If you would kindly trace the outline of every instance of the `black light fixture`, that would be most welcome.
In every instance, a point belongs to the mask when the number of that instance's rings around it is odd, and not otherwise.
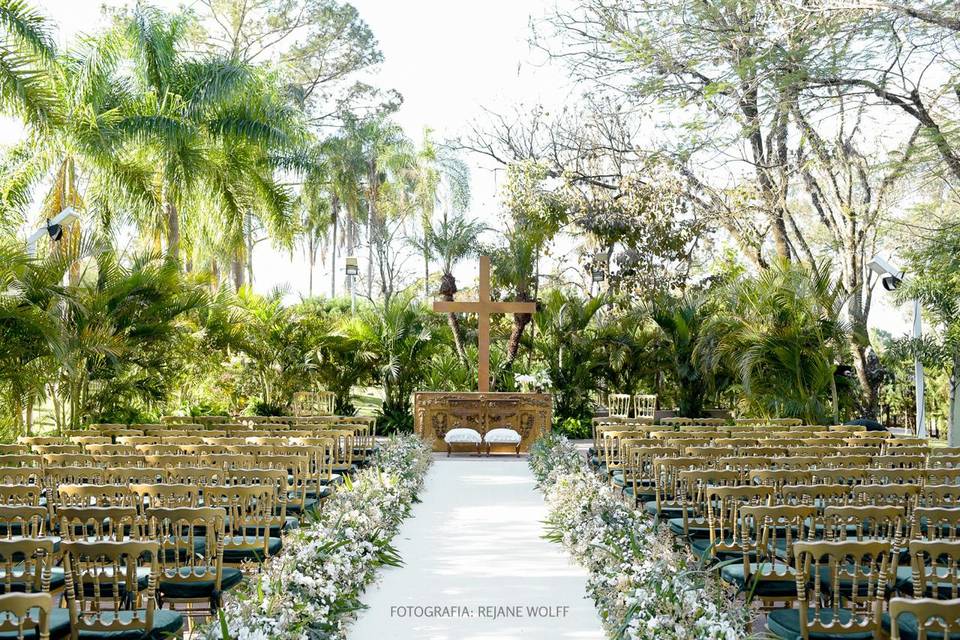
[[[46,221],[46,229],[49,236],[54,242],[58,242],[62,239],[63,235],[63,227],[59,224],[51,224],[49,218]]]
[[[609,258],[608,254],[599,252],[594,255],[591,264],[591,277],[593,282],[598,283],[603,281],[606,276],[606,270],[609,263]]]
[[[351,276],[357,276],[359,273],[358,259],[355,257],[347,257],[345,263],[345,271],[346,275]]]
[[[892,292],[898,288],[902,281],[899,277],[892,275],[888,275],[882,278],[881,283],[884,289]]]

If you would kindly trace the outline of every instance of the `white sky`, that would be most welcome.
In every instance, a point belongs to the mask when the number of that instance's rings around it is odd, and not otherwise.
[[[399,90],[405,101],[396,118],[412,139],[419,141],[425,126],[435,129],[435,140],[461,135],[466,124],[481,116],[482,107],[499,109],[518,103],[560,105],[572,93],[564,74],[546,63],[542,55],[530,50],[528,43],[530,18],[542,15],[562,0],[485,0],[476,3],[463,0],[351,0],[378,39],[385,59],[376,78],[378,86]],[[276,286],[286,286],[294,298],[307,294],[307,264],[300,250],[291,256],[261,243],[254,254],[255,289],[264,293]],[[57,24],[61,44],[67,44],[76,34],[96,32],[102,26],[101,7],[128,5],[128,0],[39,0],[39,4]],[[498,175],[474,157],[466,157],[472,168],[473,201],[470,214],[493,223],[497,210],[496,183]],[[909,326],[903,312],[884,303],[890,296],[878,289],[871,323],[900,335]],[[4,119],[0,123],[0,144],[18,139],[20,126]],[[330,273],[322,264],[315,273],[315,292],[329,292]],[[474,278],[478,268],[471,264],[458,269],[458,277],[464,285]],[[152,0],[155,6],[173,9],[191,0]],[[416,264],[411,265],[412,272],[420,273]],[[342,278],[337,290],[343,292]],[[337,268],[342,271],[342,256]]]

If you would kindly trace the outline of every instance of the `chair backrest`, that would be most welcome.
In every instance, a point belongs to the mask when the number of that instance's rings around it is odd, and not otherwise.
[[[61,485],[70,484],[102,484],[105,480],[105,469],[97,467],[57,467],[44,469],[44,486],[52,492],[55,492]]]
[[[920,486],[915,484],[869,484],[853,486],[854,499],[857,504],[878,506],[891,505],[902,507],[905,511],[905,517],[910,518],[918,503]]]
[[[657,395],[653,394],[637,394],[633,396],[634,411],[634,415],[639,418],[654,418],[656,409],[657,399]]]
[[[810,472],[814,483],[829,484],[837,484],[852,485],[865,483],[869,474],[866,469],[850,468],[830,468],[828,469],[815,469]]]
[[[927,464],[928,468],[960,468],[960,454],[954,454],[948,455],[931,453],[928,459]]]
[[[952,541],[960,540],[960,510],[955,508],[933,507],[918,507],[913,511],[911,534],[911,539],[944,540]]]
[[[8,539],[18,537],[27,537],[34,538],[46,536],[46,524],[49,513],[47,508],[36,504],[0,504],[0,536]]]
[[[113,542],[67,541],[63,543],[63,561],[66,583],[65,594],[69,609],[71,629],[74,634],[85,632],[90,634],[107,632],[142,633],[144,638],[153,630],[158,562],[158,542],[152,541]],[[146,589],[141,589],[138,582],[137,567],[149,567]],[[122,611],[132,611],[130,615],[117,615]]]
[[[920,506],[929,507],[949,507],[960,508],[960,486],[953,484],[928,484],[922,485],[919,503]]]
[[[900,640],[901,636],[898,622],[901,616],[908,616],[914,619],[918,640],[926,640],[931,637],[931,632],[936,634],[936,638],[953,638],[960,629],[960,599],[948,600],[938,600],[926,598],[903,598],[897,597],[890,600],[889,611],[891,622],[891,640]]]
[[[152,467],[109,467],[105,469],[105,478],[107,483],[114,484],[123,484],[154,483],[159,481],[164,475],[162,471]]]
[[[227,515],[224,545],[227,550],[251,550],[259,552],[261,562],[269,556],[269,532],[271,528],[284,526],[284,519],[276,514],[278,502],[277,487],[272,484],[251,485],[207,486],[204,490],[204,506],[223,508]]]
[[[0,539],[0,566],[2,570],[0,582],[3,586],[3,594],[18,591],[24,592],[49,593],[51,586],[51,570],[54,564],[55,556],[54,541],[49,538],[37,538],[20,537],[13,539]]]
[[[144,461],[146,466],[161,468],[196,466],[198,457],[194,455],[177,453],[179,454],[152,454],[144,456]]]
[[[899,547],[903,538],[905,538],[906,520],[903,508],[895,506],[870,506],[848,505],[846,506],[829,506],[825,508],[823,517],[826,539],[845,541],[850,539],[863,540],[885,540],[895,547]]]
[[[611,417],[629,417],[631,401],[631,396],[628,394],[608,394],[608,412]]]
[[[785,485],[781,487],[779,492],[785,504],[796,504],[814,506],[820,511],[829,506],[843,506],[850,503],[851,497],[851,487],[844,484],[814,484],[810,485]]]
[[[43,487],[36,485],[32,485],[4,484],[0,486],[0,505],[14,505],[39,506],[41,498],[44,492]]]
[[[195,484],[181,484],[155,483],[131,484],[130,489],[133,494],[137,496],[139,513],[146,513],[148,509],[164,508],[197,507],[200,501],[200,487]]]
[[[139,515],[136,506],[85,506],[83,507],[62,507],[57,510],[60,526],[60,534],[66,540],[87,540],[122,541],[128,538],[132,540],[145,540],[151,537],[147,522]]]
[[[27,639],[50,640],[50,615],[53,608],[53,600],[49,593],[7,593],[0,595],[0,631],[6,636],[21,640]]]
[[[782,487],[786,485],[799,485],[810,484],[812,481],[812,472],[803,470],[789,469],[757,469],[749,471],[749,479],[752,484],[765,485],[774,487],[778,495]]]
[[[798,542],[794,546],[800,629],[803,638],[815,633],[840,637],[845,635],[871,633],[879,636],[880,615],[889,573],[891,550],[889,543],[872,541],[816,542]],[[827,593],[846,594],[845,598],[835,597],[828,600],[824,597]],[[848,607],[845,614],[841,614],[841,601]],[[841,582],[850,585],[841,590]],[[828,580],[829,588],[824,583],[824,579]]]
[[[917,540],[909,542],[909,552],[911,561],[913,592],[914,597],[924,597],[943,600],[960,598],[960,541],[948,541],[944,540],[930,541]]]
[[[57,499],[55,504],[57,508],[66,507],[106,506],[119,507],[136,507],[136,497],[126,484],[79,484],[73,485],[65,484],[57,487],[55,494]]]

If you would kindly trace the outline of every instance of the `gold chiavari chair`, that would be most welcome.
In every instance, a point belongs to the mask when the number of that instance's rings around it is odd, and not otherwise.
[[[643,504],[646,512],[660,519],[682,517],[683,512],[679,492],[679,475],[682,471],[691,469],[704,468],[708,466],[704,459],[695,457],[678,457],[673,456],[666,458],[657,458],[653,461],[655,480],[655,501]]]
[[[774,459],[775,467],[785,469],[798,469],[805,470],[817,468],[821,462],[821,458],[816,456],[810,456],[795,454],[789,451],[787,456]]]
[[[170,444],[139,444],[135,446],[139,454],[146,456],[147,455],[176,455],[180,453],[180,448],[178,445]]]
[[[83,450],[80,445],[70,444],[61,444],[57,445],[38,445],[32,446],[32,451],[38,455],[53,454],[82,454]]]
[[[883,455],[873,457],[870,466],[877,468],[900,469],[923,469],[926,465],[926,457],[913,455]]]
[[[121,634],[125,637],[166,638],[177,636],[184,623],[180,613],[170,610],[156,608],[156,592],[159,544],[155,541],[105,542],[71,541],[63,544],[64,566],[66,577],[66,598],[70,615],[70,624],[74,639],[107,640]],[[145,582],[139,569],[145,570],[147,577]]]
[[[236,485],[209,485],[204,488],[204,506],[224,508],[227,514],[224,544],[224,564],[228,566],[240,566],[263,563],[267,559],[280,553],[282,546],[282,538],[269,535],[271,529],[283,527],[285,520],[276,514],[278,499],[276,486],[272,484],[252,485]]]
[[[75,453],[77,454],[44,454],[41,456],[45,467],[49,468],[56,467],[76,467],[95,466],[92,457],[88,454]]]
[[[933,598],[940,600],[960,599],[960,545],[960,541],[936,540],[912,540],[909,544],[910,567],[906,579],[898,582],[899,590],[915,597]]]
[[[709,545],[702,549],[698,547],[696,539],[691,542],[691,548],[701,557],[711,556],[721,559],[740,556],[743,552],[741,527],[740,508],[744,506],[759,506],[770,505],[774,496],[774,488],[769,486],[742,485],[738,486],[706,487],[706,494],[709,528]]]
[[[816,508],[804,505],[749,505],[740,507],[742,562],[725,564],[720,570],[721,579],[737,587],[738,591],[749,591],[769,610],[775,603],[790,602],[797,600],[794,543],[812,539],[813,533],[812,525],[816,516]]]
[[[921,486],[920,497],[918,503],[920,506],[927,507],[960,508],[960,486],[949,484],[926,484]]]
[[[884,630],[889,633],[891,640],[911,639],[924,640],[932,640],[940,638],[956,639],[960,625],[960,599],[948,600],[901,598],[890,599],[889,614],[890,623],[885,615],[882,621]]]
[[[289,480],[289,485],[286,492],[288,497],[286,509],[289,514],[302,517],[309,511],[313,511],[318,508],[321,497],[318,491],[320,487],[311,481],[312,467],[310,458],[305,455],[281,455],[272,454],[257,456],[256,464],[258,468],[272,470],[280,470],[286,473]],[[313,491],[313,496],[308,496]]]
[[[8,539],[25,537],[30,538],[43,538],[47,536],[46,527],[48,512],[45,506],[21,504],[2,504],[0,508],[0,537]]]
[[[707,489],[714,487],[722,487],[737,486],[740,481],[740,475],[736,470],[720,471],[711,468],[679,471],[679,486],[677,491],[682,517],[668,519],[667,523],[671,532],[675,535],[684,537],[692,541],[697,538],[709,539],[711,530],[708,515],[708,504]]]
[[[628,394],[613,393],[608,395],[608,401],[607,408],[610,417],[629,417],[631,401],[631,396]]]
[[[835,542],[820,541],[816,542],[799,542],[794,545],[797,592],[799,607],[791,609],[776,609],[769,612],[767,620],[768,630],[781,639],[810,638],[877,637],[880,632],[880,617],[889,575],[890,545],[882,542],[866,541]],[[831,598],[827,587],[844,583],[851,584],[851,593],[849,598]]]
[[[92,444],[85,447],[87,452],[94,455],[107,455],[111,456],[130,455],[137,455],[138,451],[134,445],[112,444]]]
[[[852,500],[851,491],[851,486],[844,484],[812,484],[810,485],[785,485],[780,489],[779,494],[784,504],[814,506],[820,514],[829,506],[844,506],[850,504]],[[817,535],[822,535],[823,529],[822,524],[816,531]]]
[[[161,436],[155,435],[144,435],[142,436],[121,436],[117,438],[117,444],[120,445],[136,447],[139,452],[139,445],[158,445],[162,443],[162,439]]]
[[[0,596],[0,634],[12,640],[23,640],[27,639],[50,640],[52,628],[57,639],[70,635],[69,618],[61,617],[55,621],[51,619],[55,611],[52,596],[48,593],[7,593]]]
[[[784,447],[760,446],[754,446],[750,447],[738,447],[737,456],[753,457],[778,458],[787,455],[787,449]]]
[[[56,507],[57,511],[65,507],[109,506],[116,507],[136,507],[136,497],[127,485],[123,484],[60,484],[53,493],[56,497]]]
[[[772,468],[774,459],[760,456],[732,456],[716,459],[714,463],[715,468],[720,469],[730,469],[739,471],[742,485],[749,482],[749,472],[756,469]]]
[[[90,435],[85,435],[83,436],[71,436],[69,439],[70,443],[78,445],[85,448],[90,445],[103,444],[110,444],[112,439],[106,436]]]
[[[769,486],[775,488],[775,495],[779,495],[783,486],[790,485],[804,485],[812,483],[813,479],[813,472],[805,470],[787,469],[756,469],[749,472],[749,480],[751,484]]]
[[[161,603],[186,604],[192,614],[194,604],[207,604],[207,613],[212,614],[220,607],[222,593],[237,586],[244,579],[239,569],[223,566],[224,543],[226,532],[226,513],[224,509],[204,507],[151,508],[148,513],[161,546],[158,594]]]
[[[823,458],[823,466],[831,468],[862,468],[870,466],[877,458],[869,456],[863,456],[843,455],[838,451],[836,455]]]
[[[907,520],[911,519],[913,511],[918,505],[920,486],[915,484],[891,484],[889,485],[860,485],[852,487],[853,491],[855,504],[870,506],[883,506],[890,505],[903,508]]]
[[[659,458],[675,457],[680,455],[680,450],[672,447],[658,446],[634,446],[627,449],[627,457],[629,462],[631,482],[630,486],[624,487],[624,496],[633,501],[634,505],[641,506],[648,502],[657,500],[655,488],[656,478],[655,460]]]
[[[256,465],[256,459],[255,455],[242,455],[230,453],[211,453],[209,454],[201,454],[197,463],[201,466],[207,466],[212,468],[225,469],[253,469]]]
[[[58,488],[65,485],[94,485],[103,484],[105,480],[105,469],[97,467],[52,467],[44,470],[44,487],[47,493],[48,502],[52,510]]]
[[[145,460],[143,455],[96,455],[91,457],[95,465],[106,468],[130,468],[132,469],[145,467]]]

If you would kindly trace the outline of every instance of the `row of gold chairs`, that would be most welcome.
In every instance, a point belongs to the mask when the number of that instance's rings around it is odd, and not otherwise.
[[[694,432],[619,425],[600,425],[591,462],[632,503],[658,518],[697,555],[714,563],[721,578],[764,604],[769,631],[780,638],[923,637],[916,623],[933,620],[931,628],[940,629],[960,621],[960,502],[960,458],[957,451],[940,451],[923,441],[851,430],[738,430],[704,429]]]

